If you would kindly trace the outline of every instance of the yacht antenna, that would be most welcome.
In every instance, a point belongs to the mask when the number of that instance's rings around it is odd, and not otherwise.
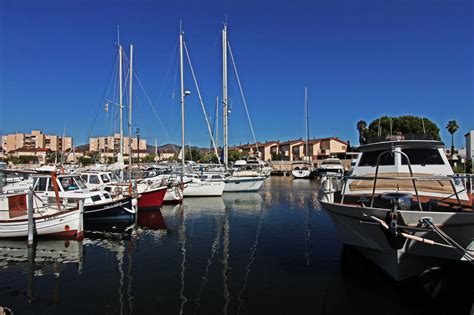
[[[392,119],[390,116],[389,120],[390,126],[390,136],[392,136]]]
[[[422,123],[423,133],[426,134],[425,126],[424,121],[424,117],[423,116],[421,117]]]

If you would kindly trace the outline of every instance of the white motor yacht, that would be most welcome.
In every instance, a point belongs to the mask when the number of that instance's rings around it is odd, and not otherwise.
[[[419,274],[448,260],[460,261],[473,264],[474,258],[474,218],[472,194],[468,194],[461,180],[454,175],[445,153],[441,142],[429,140],[399,140],[374,143],[359,147],[361,154],[350,175],[345,178],[341,191],[335,191],[334,178],[325,178],[322,182],[322,187],[320,205],[327,211],[339,232],[343,242],[354,247],[396,280],[402,280]]]

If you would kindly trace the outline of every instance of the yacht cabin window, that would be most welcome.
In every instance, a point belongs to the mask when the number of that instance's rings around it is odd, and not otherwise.
[[[444,165],[444,161],[440,155],[438,149],[414,148],[409,149],[401,149],[408,157],[410,161],[410,164],[415,165]],[[408,165],[407,160],[405,156],[402,156],[402,165]]]
[[[103,183],[107,183],[111,182],[110,178],[109,178],[108,174],[103,174],[99,175],[101,176]]]
[[[363,152],[359,162],[358,166],[368,166],[375,167],[377,163],[377,159],[380,154],[386,151],[387,150],[378,150],[374,151],[371,151]],[[390,154],[391,153],[386,153],[381,157],[379,165],[382,166],[386,166],[395,165],[395,162],[394,155]]]
[[[41,177],[39,178],[35,178],[35,186],[34,191],[41,192],[46,191],[47,184],[47,180],[49,180],[45,177]]]
[[[88,176],[86,174],[82,174],[84,175],[81,175],[82,180],[87,183],[88,181]]]
[[[97,175],[90,175],[89,178],[89,183],[94,184],[100,184],[100,183],[99,179]]]
[[[77,185],[80,189],[87,189],[87,187],[82,179],[78,176],[74,176],[74,179]]]
[[[60,183],[63,188],[64,191],[69,191],[78,190],[79,188],[77,184],[72,177],[61,177],[63,178],[59,178]]]

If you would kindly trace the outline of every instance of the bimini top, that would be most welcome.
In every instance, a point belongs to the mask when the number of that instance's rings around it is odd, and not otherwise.
[[[443,142],[435,140],[406,140],[388,140],[359,146],[359,151],[364,152],[384,150],[389,150],[395,147],[404,148],[443,148],[444,146]]]

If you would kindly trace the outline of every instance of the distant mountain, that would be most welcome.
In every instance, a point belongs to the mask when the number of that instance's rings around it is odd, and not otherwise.
[[[89,149],[89,144],[85,144],[77,146],[75,148],[76,153],[77,152],[81,152],[88,151]]]
[[[181,149],[181,145],[169,144],[165,144],[157,147],[159,153],[160,152],[175,152],[177,155]],[[147,152],[151,154],[154,154],[155,150],[155,146],[147,144]],[[195,149],[204,152],[206,152],[210,149],[206,148],[202,148],[195,146],[191,146],[192,149]],[[188,148],[188,146],[185,147]]]

